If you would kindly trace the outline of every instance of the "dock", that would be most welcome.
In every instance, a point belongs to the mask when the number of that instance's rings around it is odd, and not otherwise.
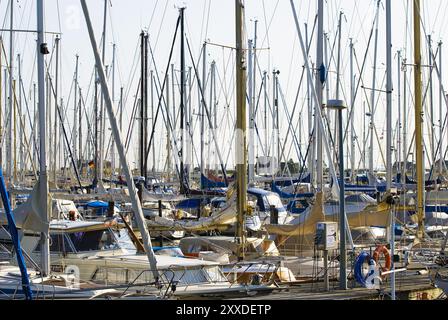
[[[303,283],[292,284],[275,291],[268,295],[262,295],[244,298],[248,301],[267,300],[390,300],[390,283],[386,280],[382,285],[380,290],[371,290],[358,286],[353,280],[349,281],[349,290],[339,290],[337,281],[330,282],[330,292],[323,291],[323,282]],[[396,283],[396,296],[397,300],[434,300],[438,298],[443,294],[442,290],[433,286],[430,281],[427,275],[420,275],[415,272],[409,272],[403,275],[397,276]]]

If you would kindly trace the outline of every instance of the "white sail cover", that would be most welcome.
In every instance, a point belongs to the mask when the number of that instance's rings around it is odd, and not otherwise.
[[[143,195],[143,201],[158,201],[160,200],[170,202],[174,202],[181,201],[186,199],[186,197],[182,195],[171,194],[167,193],[156,193],[148,191],[146,188],[143,188],[142,197]]]
[[[38,182],[35,186],[27,201],[13,210],[13,214],[17,227],[26,230],[36,232],[40,232],[48,234],[49,230],[49,212],[43,212],[42,207],[40,203],[41,196],[41,192],[39,187],[40,183]],[[0,215],[0,222],[3,224],[7,224],[7,220],[6,216],[3,211]],[[48,195],[46,196],[47,201],[49,210],[51,210],[51,197]]]
[[[148,229],[164,231],[168,230],[173,231],[188,231],[192,232],[197,231],[203,231],[224,228],[236,222],[237,213],[236,202],[236,192],[232,192],[232,195],[224,208],[208,217],[202,217],[197,220],[174,220],[167,218],[157,216],[154,220],[147,220]]]

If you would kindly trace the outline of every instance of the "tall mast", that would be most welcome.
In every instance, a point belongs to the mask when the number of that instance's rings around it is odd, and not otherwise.
[[[19,148],[19,159],[20,167],[19,165],[21,181],[24,181],[23,176],[24,178],[24,143],[23,141],[24,137],[23,133],[24,134],[22,125],[20,125],[19,128],[20,145]],[[22,99],[22,79],[21,60],[21,56],[19,53],[18,58],[18,66],[19,72],[18,76],[19,78],[18,83],[19,97],[18,112],[19,120],[19,124],[21,123],[22,117],[22,106],[23,108]]]
[[[417,201],[418,231],[417,235],[419,239],[423,238],[424,232],[424,225],[423,221],[424,217],[424,162],[423,154],[422,135],[423,110],[422,109],[422,101],[421,58],[421,38],[420,15],[420,0],[414,0],[414,62],[415,68],[414,75],[415,97],[415,140],[416,150],[415,155],[416,159]]]
[[[180,8],[181,22],[181,42],[180,46],[181,50],[181,73],[180,80],[181,78],[180,91],[180,129],[181,137],[179,154],[180,160],[180,190],[183,195],[186,192],[185,187],[186,187],[185,182],[186,182],[185,178],[184,163],[184,120],[185,98],[185,41],[184,18],[184,14],[185,8]]]
[[[429,94],[430,104],[429,102],[430,110],[429,109],[430,117],[430,149],[431,153],[430,155],[431,163],[434,163],[436,155],[435,152],[435,141],[434,118],[434,108],[433,85],[433,67],[434,63],[432,53],[432,39],[431,34],[427,36],[428,43],[428,47],[429,79]]]
[[[98,168],[99,166],[98,178],[101,187],[103,183],[104,161],[104,155],[103,150],[104,152],[105,130],[105,123],[104,100],[104,93],[102,92],[101,96],[100,117],[99,122],[100,120],[100,129],[99,136],[100,134],[99,157],[99,163]],[[107,16],[107,10],[108,0],[104,0],[104,13],[103,30],[102,37],[103,35],[102,50],[102,64],[105,65],[106,43],[106,38]]]
[[[443,99],[442,95],[443,91],[443,80],[442,75],[443,77],[442,66],[442,44],[441,40],[438,44],[439,50],[439,70],[440,74],[439,87],[439,119],[440,117],[439,124],[439,135],[440,143],[439,141],[440,146],[439,147],[439,177],[441,177],[443,172],[443,163],[444,159],[443,152],[443,122],[442,117]]]
[[[340,98],[340,86],[341,58],[341,44],[342,22],[343,12],[341,11],[339,15],[338,32],[338,46],[337,65],[337,69],[336,74],[337,78],[336,85],[336,99],[339,100]],[[336,156],[336,150],[338,150],[338,115],[336,111],[335,120],[335,128],[334,143],[335,154]],[[341,159],[338,161],[343,162],[344,160],[345,159]],[[344,177],[340,177],[340,179],[344,180]],[[335,156],[335,161],[337,159]]]
[[[397,103],[398,119],[397,146],[398,144],[397,153],[398,162],[397,173],[402,171],[402,166],[404,165],[402,158],[402,133],[401,131],[403,126],[402,122],[401,101],[401,63],[402,55],[401,50],[397,51],[397,86],[398,90],[397,95]]]
[[[123,122],[123,92],[124,88],[122,86],[120,89],[120,102],[119,107],[120,111],[119,116],[119,126],[120,132],[122,135],[123,130],[123,126],[122,128]],[[122,174],[121,165],[120,165],[119,169],[120,168],[119,172],[120,176]]]
[[[166,164],[167,168],[167,177],[169,183],[170,181],[171,177],[171,137],[170,132],[169,123],[170,122],[166,121],[166,136],[167,142],[166,146],[167,152],[167,160]],[[170,97],[169,86],[169,76],[167,72],[166,77],[166,101],[167,117],[169,116],[170,100],[169,95]]]
[[[247,210],[246,192],[247,190],[247,166],[246,143],[246,101],[245,97],[246,91],[246,74],[245,51],[242,30],[244,23],[244,0],[235,0],[236,30],[236,98],[237,106],[236,110],[237,116],[236,153],[237,183],[237,208],[238,212],[237,227],[237,235],[239,243],[237,255],[239,260],[244,260],[245,217]]]
[[[151,112],[152,126],[154,129],[155,124],[154,113],[154,79],[153,70],[150,71],[151,91]],[[156,149],[154,146],[152,149],[152,174],[155,175],[156,167]],[[122,95],[121,93],[120,101],[120,105],[122,108]],[[122,120],[120,117],[120,131],[121,129],[121,124]],[[121,112],[122,114],[122,109]],[[121,118],[121,113],[120,116]]]
[[[16,90],[16,79],[14,79],[13,82],[13,87],[14,97],[13,101],[14,101],[13,105],[14,105],[13,112],[13,116],[14,120],[13,125],[13,174],[13,180],[15,184],[17,181],[17,132],[16,128],[17,124],[17,102],[15,98]],[[13,205],[14,205],[14,201],[12,200]]]
[[[200,171],[201,175],[205,175],[205,136],[205,121],[204,117],[205,111],[205,97],[199,94],[202,98],[201,97],[202,104],[201,102],[200,123],[200,133],[201,138],[200,151]],[[204,42],[203,47],[203,57],[202,61],[203,65],[202,70],[202,91],[205,95],[206,90],[207,64],[207,51],[206,42]]]
[[[190,181],[191,175],[191,168],[193,161],[192,143],[191,130],[191,121],[192,123],[191,116],[192,110],[191,106],[192,102],[191,96],[192,88],[192,68],[193,67],[189,66],[187,80],[188,78],[188,97],[185,98],[188,102],[186,106],[185,119],[185,123],[187,136],[186,147],[186,166],[187,180]]]
[[[94,141],[94,156],[95,160],[94,169],[94,185],[97,185],[99,180],[98,181],[99,175],[99,149],[98,151],[99,143],[98,139],[99,129],[99,124],[98,91],[98,87],[99,81],[97,77],[96,76],[94,87]]]
[[[79,57],[80,56],[76,55],[75,77],[74,90],[74,111],[73,115],[74,119],[73,130],[73,154],[76,158],[77,154],[78,141],[77,139],[78,121],[81,121],[77,119],[78,113],[77,109],[78,103],[77,95],[78,93],[78,75],[79,61]]]
[[[116,60],[116,45],[114,42],[113,47],[112,70],[112,100],[115,106],[115,88]],[[114,139],[112,139],[111,152],[111,171],[112,177],[115,173],[116,166],[115,161],[115,143]]]
[[[323,32],[324,16],[324,0],[318,0],[318,14],[317,49],[317,56],[316,63],[321,75],[324,73],[325,67],[323,61],[323,54],[324,36]],[[317,182],[317,188],[318,192],[323,191],[323,147],[322,138],[323,134],[319,126],[315,125],[315,137],[317,137],[316,143],[317,155],[317,168],[316,172]],[[323,102],[323,84],[324,80],[318,74],[315,81],[316,91],[319,104],[314,107],[316,108],[322,108]]]
[[[351,37],[350,42],[350,97],[351,115],[350,119],[351,147],[350,149],[351,151],[350,165],[351,169],[351,179],[354,184],[355,181],[355,162],[356,146],[355,142],[356,138],[354,127],[355,93],[355,87],[354,64],[354,49],[353,40]]]
[[[253,44],[252,40],[248,40],[248,83],[249,117],[249,124],[248,147],[248,181],[250,185],[254,179],[254,157],[255,159],[254,150],[254,142],[255,144],[254,135],[254,111],[253,82]]]
[[[369,171],[373,176],[374,172],[374,162],[373,158],[374,138],[375,116],[375,111],[376,75],[377,60],[378,46],[378,33],[379,15],[379,11],[381,0],[377,0],[377,6],[375,28],[375,36],[374,55],[373,76],[371,93],[370,112],[370,136],[369,159]]]
[[[312,78],[307,74],[307,91],[308,113],[308,134],[310,146],[310,150],[307,161],[307,165],[311,180],[312,184],[314,182],[315,174],[314,160],[315,150],[315,137],[313,133],[314,122],[313,121],[313,101],[311,98],[311,94]],[[309,56],[310,46],[308,33],[308,24],[305,23],[305,36],[307,55],[307,59]]]
[[[392,71],[392,44],[391,21],[391,0],[386,0],[386,33],[387,67],[387,82],[386,86],[387,96],[387,123],[386,128],[387,136],[386,161],[387,171],[386,173],[387,189],[390,193],[392,185],[392,155],[393,151],[392,146],[392,92],[393,88]],[[394,238],[395,232],[394,228],[395,218],[395,210],[390,210],[390,243],[391,255],[393,258],[395,243]],[[395,272],[392,272],[391,277],[392,300],[395,300]],[[394,271],[394,263],[392,260],[392,271]]]
[[[205,103],[204,96],[201,95],[198,87],[199,93],[201,109],[200,115],[201,131],[201,162],[200,167],[201,175],[205,175],[205,140],[204,136],[205,132],[205,121],[204,123]],[[202,91],[205,95],[205,91],[207,88],[207,44],[205,41],[202,47]],[[203,187],[201,184],[201,188]]]
[[[44,55],[48,53],[48,49],[44,41],[44,9],[43,0],[37,0],[37,29],[38,33],[37,46],[38,90],[39,129],[40,139],[40,175],[39,180],[40,200],[40,215],[48,224],[48,217],[51,216],[49,212],[52,208],[48,206],[48,179],[47,175],[46,134],[46,112],[45,89],[45,68]],[[49,232],[41,234],[41,268],[44,277],[50,274],[50,269]]]
[[[390,191],[392,184],[392,156],[393,152],[392,145],[392,95],[393,88],[392,71],[392,45],[391,22],[391,5],[390,0],[386,0],[386,29],[387,71],[387,82],[386,86],[387,96],[387,120],[386,131],[387,135],[386,140],[387,140],[386,155],[386,165],[387,169],[386,172],[387,190]]]
[[[144,80],[144,111],[143,116],[144,130],[143,134],[144,134],[143,138],[144,146],[143,150],[144,150],[143,168],[145,180],[146,182],[148,179],[148,170],[147,163],[148,163],[146,155],[146,151],[148,147],[148,49],[149,39],[148,34],[145,34],[144,39],[144,74],[143,72]]]
[[[265,70],[263,73],[263,80],[264,102],[264,120],[263,125],[264,123],[265,149],[265,156],[268,157],[270,153],[269,151],[268,144],[268,129],[267,104],[267,73]]]
[[[2,55],[0,51],[0,141],[3,141],[3,128],[4,130],[3,123],[3,104],[2,106],[3,100],[2,102],[3,96],[2,98],[3,92],[2,88],[3,84],[3,79],[2,75],[3,69]],[[3,150],[2,143],[0,143],[0,167],[3,171]],[[3,48],[3,40],[1,36],[0,37],[0,50],[4,49]],[[6,86],[3,87],[6,89]],[[5,79],[6,81],[6,76]],[[5,96],[6,98],[6,93]]]
[[[406,65],[407,61],[407,54],[405,50],[405,56],[403,60],[403,115],[403,159],[404,165],[402,168],[402,179],[401,183],[405,185],[405,176],[407,173],[407,147],[408,149],[407,140],[407,105],[407,69]]]
[[[145,83],[146,80],[145,75],[145,33],[142,31],[140,35],[141,45],[140,49],[141,49],[141,62],[140,99],[140,137],[139,141],[140,147],[140,175],[145,177],[145,134],[144,136],[145,128],[145,98],[146,100]]]
[[[79,151],[78,159],[79,165],[81,169],[81,176],[82,174],[83,159],[82,140],[82,92],[80,87],[79,90],[78,109],[77,107],[78,115],[78,153]]]
[[[57,155],[58,127],[58,115],[57,111],[58,109],[57,104],[58,106],[59,82],[59,50],[60,38],[57,36],[55,40],[56,44],[56,63],[55,86],[55,105],[54,116],[55,120],[54,125],[54,132],[53,163],[53,180],[56,187],[57,187],[57,176],[56,178],[57,167],[56,163],[57,159]],[[74,113],[76,116],[76,104],[77,82],[77,77],[75,83],[75,104]],[[76,125],[76,118],[75,116],[74,129]],[[77,65],[76,67],[76,75],[77,73]],[[75,138],[72,140],[76,142]],[[74,137],[75,137],[75,130],[74,132]]]
[[[253,113],[252,111],[252,116],[250,125],[252,129],[250,133],[252,142],[253,143],[252,147],[253,151],[253,162],[249,164],[252,166],[252,177],[254,180],[255,174],[255,167],[256,163],[255,158],[255,123],[256,113],[255,115],[257,96],[256,82],[257,74],[257,30],[258,20],[254,20],[254,28],[253,51],[253,67],[252,72],[253,70],[252,81],[252,102],[251,102]]]
[[[14,1],[10,1],[10,46],[9,69],[9,124],[7,144],[7,164],[8,162],[7,171],[7,175],[9,179],[10,186],[12,185],[13,179],[13,166],[12,143],[13,135],[12,137],[13,123],[13,85],[14,51],[14,30],[13,32],[14,24]]]

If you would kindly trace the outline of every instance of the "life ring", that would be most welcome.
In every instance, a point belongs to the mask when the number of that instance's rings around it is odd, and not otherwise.
[[[373,254],[373,258],[376,263],[378,264],[380,254],[383,254],[385,258],[385,262],[386,261],[384,266],[381,266],[381,270],[382,272],[391,270],[392,263],[391,258],[391,256],[389,250],[383,245],[378,245]]]

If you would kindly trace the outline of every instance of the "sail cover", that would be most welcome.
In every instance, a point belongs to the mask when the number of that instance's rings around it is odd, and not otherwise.
[[[36,232],[40,232],[48,234],[49,230],[49,213],[43,211],[40,203],[41,195],[40,184],[38,181],[27,201],[23,204],[17,207],[13,212],[17,227],[26,230]],[[7,223],[6,217],[4,213],[0,213],[0,221],[3,225]],[[48,205],[47,207],[51,210],[51,198],[49,194],[46,197]]]
[[[321,204],[322,193],[318,193],[316,196],[316,201],[311,210],[302,213],[298,219],[290,224],[280,225],[265,225],[266,230],[271,234],[276,234],[286,236],[301,236],[309,234],[314,234],[316,229],[316,223],[324,221],[337,221],[338,218],[338,214],[326,215],[324,216]],[[387,227],[389,224],[391,211],[389,205],[383,202],[384,203],[367,205],[362,211],[354,213],[348,213],[347,217],[349,225],[351,228],[371,226],[380,227]]]

